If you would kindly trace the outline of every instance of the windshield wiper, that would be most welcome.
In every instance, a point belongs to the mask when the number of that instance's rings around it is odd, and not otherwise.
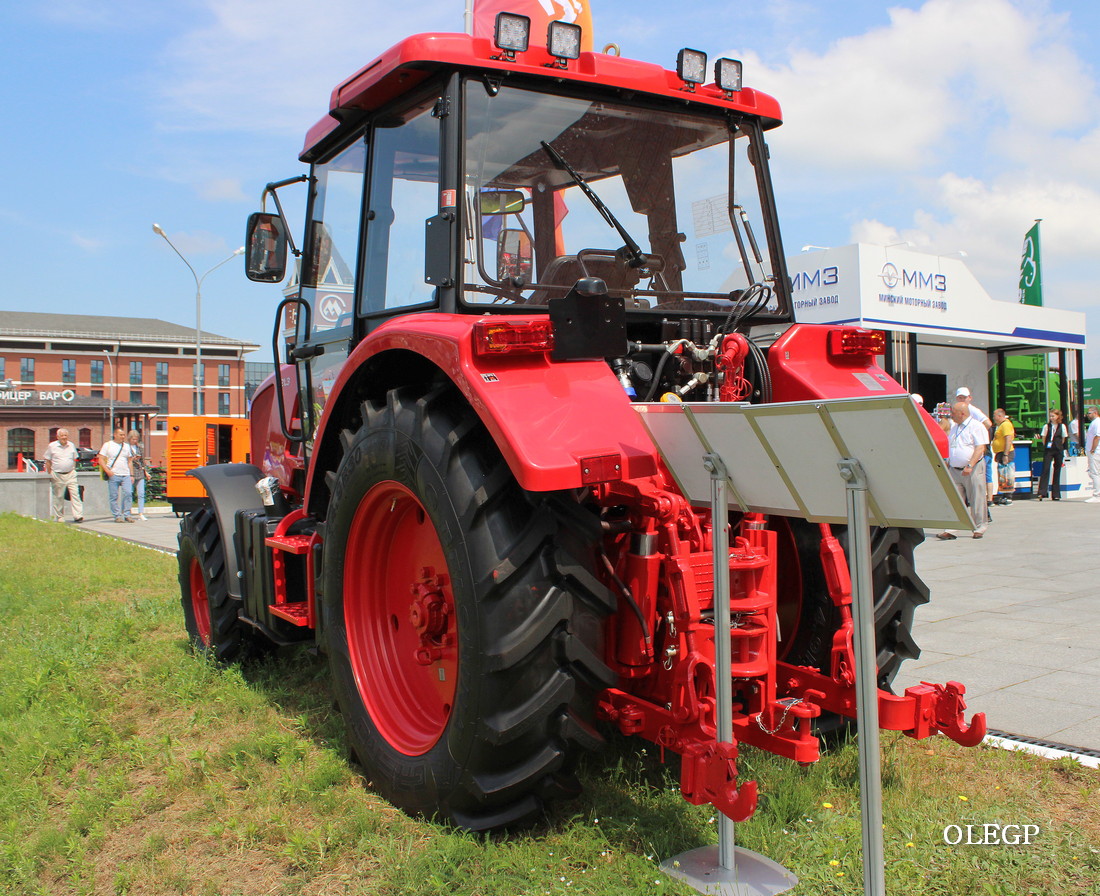
[[[624,242],[629,256],[628,265],[633,268],[645,268],[650,260],[606,205],[589,185],[580,173],[548,142],[540,141],[541,145],[556,165],[568,173],[608,223],[617,231]]]

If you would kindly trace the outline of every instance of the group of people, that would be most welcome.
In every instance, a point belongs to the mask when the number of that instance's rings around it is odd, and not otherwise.
[[[113,440],[106,442],[100,450],[97,460],[107,481],[110,513],[118,523],[133,522],[135,518],[144,520],[145,486],[147,475],[144,456],[141,449],[141,439],[139,431],[131,430],[128,436],[122,428],[116,428]],[[137,496],[137,512],[132,514],[135,491]]]
[[[116,523],[132,522],[136,519],[147,520],[144,511],[146,482],[148,474],[139,431],[131,430],[128,435],[123,428],[116,428],[112,440],[104,443],[97,456],[97,463],[108,485],[108,500],[110,512]],[[71,442],[68,430],[62,428],[57,431],[57,438],[49,443],[44,456],[45,468],[51,479],[51,518],[61,523],[64,518],[64,501],[68,498],[75,523],[83,522],[83,504],[76,476],[77,446]],[[136,513],[133,505],[135,493],[137,502]]]
[[[1043,450],[1043,465],[1037,495],[1040,502],[1048,497],[1055,501],[1060,500],[1060,475],[1065,456],[1073,441],[1072,432],[1065,424],[1061,410],[1055,409],[1050,412],[1048,421],[1044,426],[1040,434]],[[1092,488],[1092,496],[1086,499],[1086,503],[1100,503],[1100,408],[1092,406],[1087,409],[1086,415],[1088,422],[1084,443],[1087,460],[1087,468]]]
[[[991,521],[988,504],[1009,505],[1015,488],[1014,449],[1015,430],[1005,411],[997,408],[992,419],[971,403],[971,393],[967,387],[960,387],[950,410],[950,426],[945,426],[949,443],[948,470],[967,507],[974,528],[972,538],[979,539],[983,537]],[[1053,409],[1039,436],[1044,451],[1041,473],[1036,493],[1038,500],[1061,500],[1060,480],[1063,461],[1069,446],[1070,433],[1063,420],[1062,411]],[[1100,409],[1091,406],[1086,413],[1089,423],[1085,439],[1085,447],[1093,493],[1086,503],[1100,503]],[[947,530],[937,536],[941,541],[958,538],[953,531]]]

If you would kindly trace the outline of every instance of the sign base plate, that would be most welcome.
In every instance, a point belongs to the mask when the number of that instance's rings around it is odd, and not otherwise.
[[[660,867],[669,876],[681,880],[700,893],[722,896],[773,896],[791,889],[798,883],[798,878],[791,872],[772,860],[758,853],[739,847],[734,847],[733,869],[720,866],[718,845],[709,845],[684,852],[662,862]]]

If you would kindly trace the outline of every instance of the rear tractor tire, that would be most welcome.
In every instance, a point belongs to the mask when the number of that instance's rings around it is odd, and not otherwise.
[[[182,608],[187,632],[194,650],[222,664],[228,664],[245,658],[251,642],[247,628],[239,619],[241,602],[230,595],[228,588],[224,545],[214,513],[209,507],[202,507],[185,516],[180,525],[177,555]]]
[[[582,561],[586,540],[553,509],[562,498],[528,493],[519,487],[489,435],[452,385],[393,389],[384,400],[363,403],[361,424],[342,433],[344,454],[334,477],[325,534],[322,613],[334,688],[346,721],[350,745],[374,789],[402,810],[478,831],[520,825],[536,820],[550,801],[580,792],[571,768],[579,747],[596,748],[602,740],[591,726],[593,695],[610,683],[610,672],[598,657],[602,620],[615,606]]]
[[[790,664],[812,666],[829,674],[832,636],[839,624],[839,613],[829,596],[819,555],[820,537],[818,526],[799,519],[790,519],[778,525],[780,545],[780,610],[782,642],[779,658]],[[912,636],[915,608],[929,601],[929,590],[914,569],[914,549],[925,539],[922,529],[876,528],[871,531],[871,558],[879,687],[888,690],[903,662],[920,657],[920,650]],[[848,549],[847,526],[835,526],[832,530],[847,554]],[[785,524],[790,533],[782,531]]]

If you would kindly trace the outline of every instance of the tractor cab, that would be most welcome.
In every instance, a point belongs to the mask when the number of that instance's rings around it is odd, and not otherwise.
[[[292,356],[302,364],[307,425],[316,421],[347,353],[386,321],[411,312],[487,315],[544,315],[580,281],[601,280],[608,301],[626,312],[618,355],[627,355],[626,342],[661,347],[684,338],[703,348],[720,332],[791,321],[788,284],[767,163],[764,130],[780,123],[776,101],[741,85],[739,63],[720,59],[714,74],[723,82],[705,86],[706,57],[683,50],[676,72],[614,56],[588,53],[564,61],[544,47],[513,51],[467,35],[431,34],[409,38],[339,86],[333,93],[330,115],[311,130],[301,157],[311,164],[310,176],[267,186],[277,212],[253,214],[248,226],[248,276],[273,283],[283,279],[288,250],[298,258]],[[690,382],[655,381],[661,351],[621,361],[618,372],[629,395],[644,398]],[[310,184],[302,249],[294,245],[276,190],[301,179]]]

